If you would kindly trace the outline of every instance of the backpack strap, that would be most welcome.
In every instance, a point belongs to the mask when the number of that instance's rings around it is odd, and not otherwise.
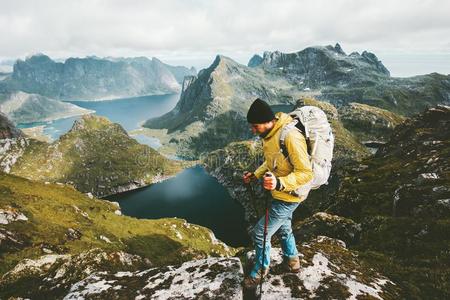
[[[295,118],[292,122],[284,126],[281,131],[280,136],[280,150],[283,155],[287,158],[289,158],[289,156],[286,145],[285,144],[285,140],[289,132],[294,129],[299,121],[296,119]]]
[[[299,119],[295,118],[292,122],[284,126],[280,134],[280,151],[285,157],[289,159],[289,155],[285,142],[287,135],[291,130],[296,129],[300,131],[304,136],[306,141],[307,148],[307,152],[310,156],[311,154],[311,147],[310,140],[308,132],[305,128],[301,121]]]

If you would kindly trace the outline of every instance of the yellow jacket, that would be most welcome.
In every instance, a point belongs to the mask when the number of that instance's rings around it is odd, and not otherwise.
[[[293,120],[289,115],[280,112],[276,114],[277,121],[272,129],[263,140],[263,149],[265,161],[254,173],[258,179],[262,177],[266,171],[270,171],[279,179],[282,186],[282,190],[275,190],[271,191],[273,198],[288,202],[301,202],[305,198],[300,198],[296,195],[289,193],[294,191],[299,187],[307,183],[313,179],[313,174],[311,165],[307,151],[307,147],[305,139],[302,133],[297,130],[292,130],[286,135],[285,144],[288,150],[289,158],[285,158],[282,152],[280,152],[280,134],[282,128]]]

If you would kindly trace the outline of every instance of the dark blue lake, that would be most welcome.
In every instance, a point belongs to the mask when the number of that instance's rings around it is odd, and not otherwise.
[[[249,240],[244,219],[244,211],[240,204],[231,198],[225,188],[214,178],[207,174],[202,167],[197,166],[185,170],[172,179],[144,188],[106,197],[107,200],[119,202],[122,212],[126,215],[141,218],[154,219],[168,217],[176,217],[185,219],[189,222],[210,228],[214,233],[216,237],[232,246],[249,245]]]

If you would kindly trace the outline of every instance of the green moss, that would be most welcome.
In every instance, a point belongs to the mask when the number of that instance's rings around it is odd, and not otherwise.
[[[51,144],[30,140],[30,146],[26,148],[25,152],[12,169],[11,173],[34,180],[69,183],[82,192],[90,192],[99,196],[103,196],[114,193],[121,188],[136,185],[146,185],[151,184],[155,176],[168,176],[176,173],[183,169],[184,164],[176,161],[172,161],[164,157],[148,146],[140,144],[135,140],[129,137],[120,125],[112,123],[105,118],[89,115],[76,122],[70,131]]]
[[[449,108],[439,107],[427,111],[421,115],[405,122],[396,128],[390,141],[378,151],[376,156],[363,160],[361,164],[349,167],[343,174],[343,180],[340,188],[332,198],[331,212],[351,218],[362,224],[360,243],[355,247],[368,259],[369,263],[375,263],[386,270],[385,274],[401,285],[406,299],[445,299],[450,295],[450,256],[448,252],[450,245],[450,229],[449,208],[439,201],[450,198],[450,174],[449,170],[450,155],[449,132],[441,129],[449,127]],[[423,179],[423,174],[435,174],[431,179]]]
[[[187,256],[179,255],[178,251],[188,248],[192,248],[194,252],[212,255],[227,254],[232,254],[234,250],[230,248],[230,252],[220,244],[212,244],[209,229],[198,226],[187,224],[184,220],[176,219],[142,220],[124,216],[119,216],[114,213],[117,208],[112,204],[106,201],[90,198],[78,192],[69,186],[62,186],[54,184],[47,185],[3,173],[0,176],[0,207],[13,206],[28,217],[29,221],[18,221],[5,225],[8,230],[22,234],[29,238],[29,247],[16,251],[2,253],[1,273],[5,272],[22,259],[27,258],[36,258],[43,254],[43,248],[50,249],[57,253],[65,253],[76,254],[95,247],[110,251],[121,250],[147,257],[155,264],[161,264],[186,260]],[[69,227],[78,230],[81,234],[81,239],[70,240],[67,236]],[[104,236],[110,239],[110,243],[104,241],[99,236]],[[180,233],[183,239],[177,238]]]

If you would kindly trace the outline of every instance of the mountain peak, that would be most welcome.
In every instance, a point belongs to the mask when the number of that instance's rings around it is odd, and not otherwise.
[[[17,60],[15,64],[13,65],[15,66],[19,63],[23,63],[40,64],[52,62],[54,62],[50,57],[42,53],[37,53],[26,57],[25,60]]]
[[[83,116],[79,119],[75,121],[70,131],[69,132],[94,129],[95,130],[102,129],[113,125],[115,123],[113,123],[105,117],[96,115],[94,114],[88,114]],[[115,124],[119,126],[121,125]]]
[[[213,65],[230,64],[237,64],[234,60],[226,56],[222,55],[218,54],[220,55],[217,55],[213,63]]]
[[[259,54],[255,54],[249,61],[247,65],[249,67],[255,67],[260,65],[263,61],[263,56],[262,58]]]
[[[343,55],[347,55],[346,54],[341,47],[339,43],[336,43],[334,47],[335,51]]]

